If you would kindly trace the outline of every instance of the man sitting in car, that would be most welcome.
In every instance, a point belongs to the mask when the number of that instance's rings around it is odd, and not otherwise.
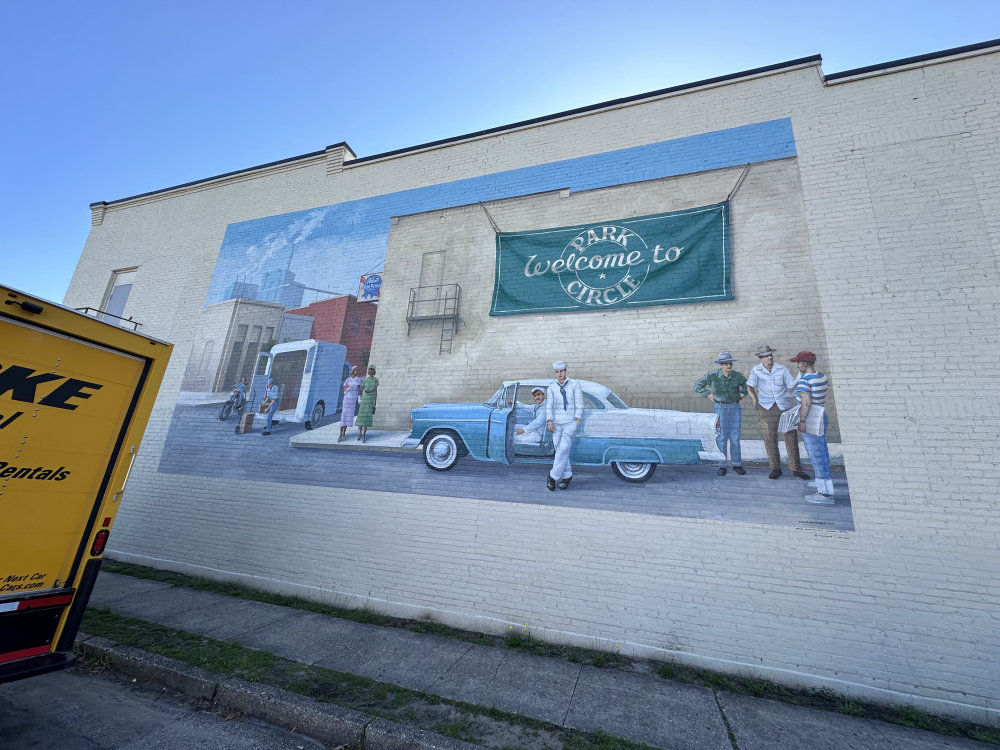
[[[545,416],[546,416],[544,403],[545,399],[545,393],[543,389],[536,387],[531,391],[535,404],[532,408],[532,419],[527,425],[519,426],[515,433],[515,442],[537,445],[541,443],[544,434],[547,428]]]

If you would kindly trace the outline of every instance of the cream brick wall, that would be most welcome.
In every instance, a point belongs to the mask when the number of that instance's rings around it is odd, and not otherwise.
[[[997,302],[1000,172],[997,165],[999,65],[996,51],[824,85],[818,66],[806,66],[392,158],[350,165],[328,176],[323,155],[199,185],[111,204],[91,232],[65,301],[74,306],[99,304],[113,269],[139,266],[126,314],[146,323],[141,331],[173,341],[177,347],[110,543],[121,558],[292,593],[495,632],[526,623],[543,638],[751,674],[1000,724],[1000,637],[1000,531],[997,480],[998,388],[987,367],[999,359]],[[641,356],[644,377],[665,377],[664,388],[681,405],[684,385],[723,344],[745,355],[764,321],[792,312],[798,299],[816,296],[805,325],[825,333],[818,344],[835,390],[857,531],[848,533],[371,491],[354,491],[161,474],[156,469],[225,227],[233,222],[782,117],[791,117],[799,157],[755,166],[734,202],[736,307],[752,322],[728,343],[713,306],[692,306],[620,313],[631,328],[658,336],[659,347],[615,345],[621,359]],[[565,196],[555,193],[488,204],[503,230],[574,215],[615,218],[723,198],[734,169]],[[469,238],[468,300],[490,288],[491,228],[477,206],[402,218],[393,226],[374,356],[393,362],[388,342],[403,343],[397,307],[390,298],[414,283],[412,261],[401,239],[428,246],[438,230],[456,253]],[[481,304],[465,306],[455,354],[428,366],[442,381],[461,372],[463,387],[490,390],[489,346],[509,346],[531,322],[516,319],[488,331]],[[524,365],[542,372],[563,340],[542,332],[525,348]],[[383,380],[395,421],[413,401],[397,384],[408,372],[397,363]],[[595,379],[632,384],[619,360],[586,366]],[[791,320],[770,343],[788,352],[801,344],[800,322]],[[757,239],[771,236],[786,264],[767,271]],[[791,288],[789,297],[752,293],[762,282],[771,292],[770,272]],[[593,313],[572,318],[606,335],[617,326]],[[436,333],[414,329],[405,346],[427,346]],[[567,339],[581,353],[590,339],[586,331]]]

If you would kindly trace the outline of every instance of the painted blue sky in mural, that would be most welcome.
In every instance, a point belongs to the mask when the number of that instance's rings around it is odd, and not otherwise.
[[[585,190],[788,157],[796,154],[791,121],[786,118],[646,145],[488,175],[233,224],[227,228],[205,305],[237,297],[277,300],[292,308],[335,295],[356,293],[361,274],[381,269],[385,259],[390,217],[558,189]]]

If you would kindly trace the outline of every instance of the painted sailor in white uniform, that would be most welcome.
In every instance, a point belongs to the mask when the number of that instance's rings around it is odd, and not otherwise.
[[[546,422],[545,393],[541,387],[534,387],[531,393],[536,405],[532,408],[532,419],[527,425],[519,426],[515,434],[515,442],[536,445],[540,444],[547,426]]]
[[[583,397],[582,390],[578,382],[567,377],[568,364],[564,361],[560,360],[553,363],[556,380],[548,386],[546,402],[546,414],[548,429],[554,433],[555,456],[553,466],[547,478],[547,488],[554,492],[557,481],[561,490],[568,488],[572,475],[570,456],[574,439],[583,415]]]

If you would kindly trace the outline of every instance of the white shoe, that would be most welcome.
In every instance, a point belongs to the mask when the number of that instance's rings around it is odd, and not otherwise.
[[[827,505],[831,505],[835,504],[835,499],[831,496],[817,492],[816,494],[809,495],[804,498],[807,502],[814,504]]]

